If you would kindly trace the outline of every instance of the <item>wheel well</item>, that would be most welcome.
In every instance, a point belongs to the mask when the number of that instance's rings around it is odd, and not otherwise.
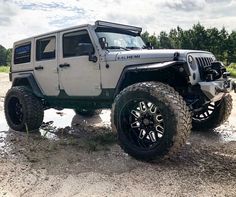
[[[32,75],[28,75],[24,77],[15,78],[12,84],[12,87],[17,86],[23,86],[29,88],[35,95],[36,96],[42,98],[43,98],[43,96],[42,92],[38,86],[35,80]]]
[[[19,78],[15,79],[12,85],[13,87],[16,86],[25,86],[31,89],[32,89],[29,82],[27,78]]]
[[[133,71],[131,72],[126,72],[124,76],[119,80],[123,81],[121,82],[117,85],[116,91],[116,95],[118,93],[125,88],[135,83],[143,82],[148,81],[156,81],[164,83],[169,85],[176,89],[178,89],[178,87],[187,87],[188,82],[188,78],[186,74],[180,72],[175,68],[171,67],[163,69],[152,71],[143,71],[137,72]]]

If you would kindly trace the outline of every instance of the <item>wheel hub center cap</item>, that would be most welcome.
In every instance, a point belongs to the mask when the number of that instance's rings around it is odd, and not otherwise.
[[[147,125],[145,126],[149,125],[150,121],[149,120],[145,118],[143,121],[144,125]]]

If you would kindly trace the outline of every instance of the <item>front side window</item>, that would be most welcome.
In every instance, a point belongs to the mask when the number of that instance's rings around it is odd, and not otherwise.
[[[27,43],[29,44],[26,44],[19,46],[16,47],[14,53],[14,64],[16,64],[29,63],[31,60],[31,43]]]
[[[36,60],[39,61],[53,59],[55,59],[56,47],[56,38],[54,35],[53,37],[45,38],[41,39],[36,41]]]
[[[87,51],[86,50],[85,51],[83,46],[88,46],[89,44],[92,48],[92,43],[88,33],[86,30],[81,30],[83,31],[78,31],[67,33],[63,35],[63,57],[71,57],[78,56],[89,55]]]

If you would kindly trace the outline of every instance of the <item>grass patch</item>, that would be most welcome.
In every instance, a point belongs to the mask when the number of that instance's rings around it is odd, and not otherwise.
[[[230,72],[232,77],[236,78],[236,63],[234,63],[230,64],[230,65],[226,67],[227,71]]]
[[[9,73],[10,71],[10,67],[8,66],[0,66],[0,72]]]

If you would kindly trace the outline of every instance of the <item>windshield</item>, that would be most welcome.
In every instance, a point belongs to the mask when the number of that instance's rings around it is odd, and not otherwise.
[[[130,32],[132,33],[120,32],[114,32],[106,31],[102,31],[100,32],[96,32],[99,39],[100,38],[105,38],[106,40],[106,49],[117,49],[126,50],[137,49],[141,49],[145,48],[145,45],[141,37],[137,34]]]

